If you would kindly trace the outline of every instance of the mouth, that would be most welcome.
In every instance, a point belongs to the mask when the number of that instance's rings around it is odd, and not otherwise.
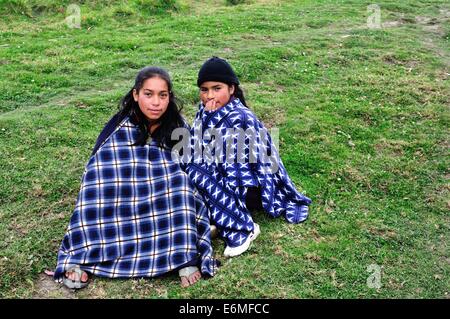
[[[148,112],[152,114],[158,114],[162,111],[158,110],[147,109]]]

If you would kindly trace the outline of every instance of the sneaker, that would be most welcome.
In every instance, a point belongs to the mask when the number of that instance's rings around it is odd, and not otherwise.
[[[249,249],[253,240],[255,240],[260,233],[260,228],[258,224],[254,223],[254,229],[252,233],[248,236],[246,241],[241,245],[236,247],[231,247],[227,246],[224,251],[224,256],[227,257],[234,257],[240,255]]]

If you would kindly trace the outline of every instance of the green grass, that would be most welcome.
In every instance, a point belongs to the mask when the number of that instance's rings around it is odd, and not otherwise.
[[[195,113],[198,92],[195,85],[196,75],[203,61],[214,54],[227,58],[235,68],[245,89],[250,106],[265,123],[280,130],[280,154],[293,181],[314,201],[309,219],[301,225],[289,225],[282,219],[273,220],[261,213],[255,216],[263,231],[248,253],[236,259],[225,260],[219,274],[188,289],[181,289],[176,275],[148,280],[110,280],[95,278],[88,288],[74,294],[79,298],[450,298],[448,149],[449,145],[449,6],[447,1],[379,1],[382,23],[397,21],[380,29],[367,29],[367,1],[251,1],[231,7],[226,1],[183,1],[157,11],[143,10],[150,1],[81,1],[81,29],[69,29],[65,23],[67,1],[52,1],[0,0],[0,152],[0,298],[26,298],[40,296],[40,273],[55,266],[57,251],[73,209],[85,163],[103,125],[117,109],[118,101],[130,88],[138,70],[145,65],[157,65],[167,68],[173,77],[175,90],[185,103],[183,114],[191,121]],[[382,267],[381,289],[369,288],[366,284],[371,263]],[[215,239],[214,246],[218,257],[222,259],[223,243]]]

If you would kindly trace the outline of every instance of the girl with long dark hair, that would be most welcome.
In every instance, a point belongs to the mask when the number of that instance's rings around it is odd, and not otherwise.
[[[89,274],[111,278],[155,277],[176,270],[181,278],[181,285],[185,287],[195,283],[204,275],[214,276],[217,265],[212,253],[208,212],[196,190],[177,162],[172,160],[171,149],[172,144],[171,134],[174,129],[185,126],[177,102],[169,75],[165,70],[155,67],[146,67],[138,73],[134,85],[121,101],[121,109],[108,123],[100,134],[84,173],[75,209],[58,253],[58,259],[54,278],[61,281],[69,288],[82,288],[88,284]]]

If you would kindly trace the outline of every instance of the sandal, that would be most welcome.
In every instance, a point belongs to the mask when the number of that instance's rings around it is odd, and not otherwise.
[[[70,289],[81,289],[87,286],[89,282],[89,277],[86,282],[82,282],[81,279],[83,272],[80,267],[79,265],[71,265],[66,271],[66,273],[74,272],[79,275],[78,276],[78,280],[72,280],[68,278],[64,275],[63,280],[63,284]]]
[[[199,271],[198,267],[194,266],[188,266],[183,268],[178,271],[180,278],[185,277],[188,281],[189,283],[189,276],[190,276],[198,271]]]

